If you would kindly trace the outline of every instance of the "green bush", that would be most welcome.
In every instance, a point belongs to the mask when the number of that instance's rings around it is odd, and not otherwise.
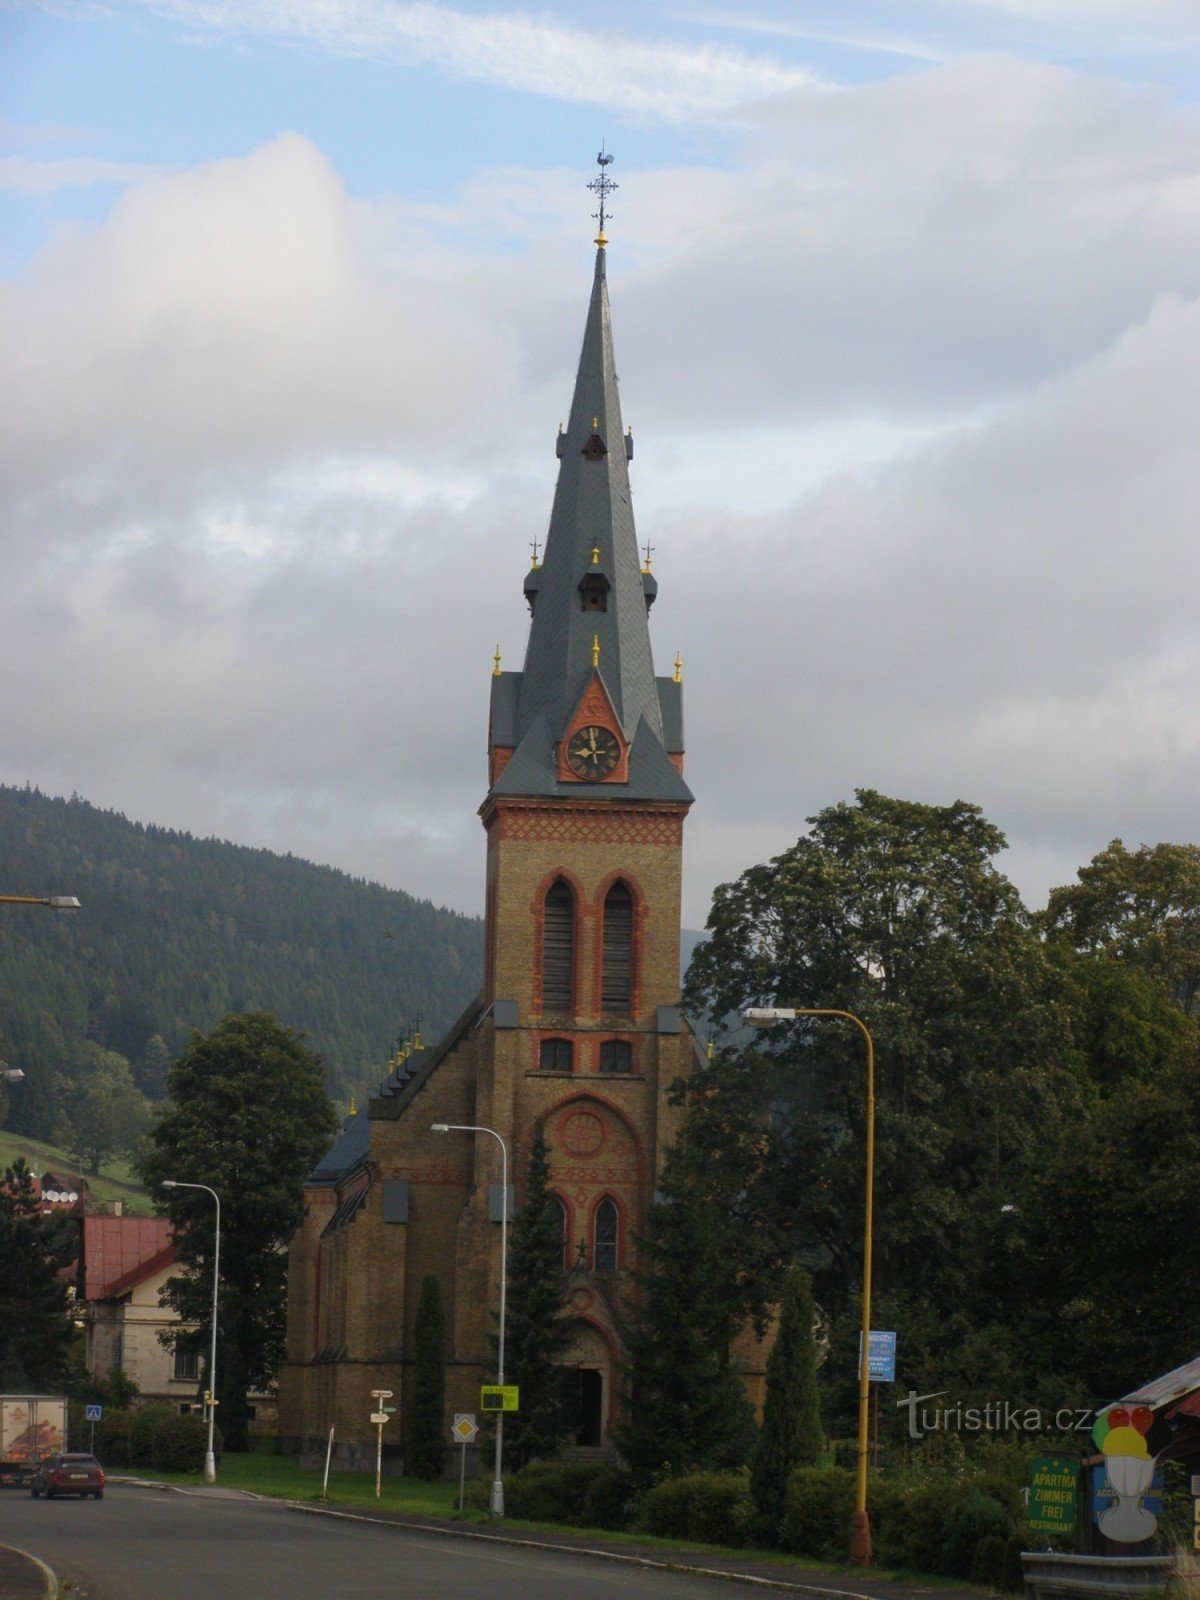
[[[203,1469],[207,1445],[208,1428],[204,1419],[196,1415],[170,1414],[160,1420],[153,1434],[151,1465],[155,1471],[174,1473],[198,1472]]]
[[[162,1422],[178,1415],[174,1408],[164,1403],[155,1403],[138,1409],[133,1415],[129,1435],[129,1462],[133,1467],[150,1468],[154,1466],[153,1451],[155,1433]]]
[[[105,1410],[95,1428],[95,1454],[105,1469],[130,1466],[130,1436],[133,1417],[129,1410]],[[90,1431],[82,1436],[90,1442]]]
[[[1013,1529],[1013,1520],[995,1500],[972,1485],[962,1500],[952,1509],[946,1522],[944,1539],[938,1559],[937,1571],[952,1576],[972,1578],[980,1546],[984,1541],[997,1544],[1001,1554],[992,1558],[998,1574],[1003,1564],[1003,1548]]]
[[[627,1477],[609,1464],[538,1461],[527,1464],[507,1481],[505,1487],[505,1508],[508,1515],[526,1519],[586,1527],[619,1528],[624,1525],[630,1489]]]
[[[657,1484],[641,1497],[637,1519],[638,1530],[654,1535],[710,1544],[737,1546],[746,1544],[753,1517],[746,1473],[698,1473]]]
[[[798,1467],[789,1475],[780,1534],[780,1545],[793,1553],[829,1560],[845,1560],[849,1550],[856,1499],[855,1475],[846,1468],[834,1467]]]
[[[632,1484],[628,1475],[612,1466],[601,1466],[596,1471],[584,1497],[582,1509],[582,1526],[622,1532],[629,1524],[632,1502]]]

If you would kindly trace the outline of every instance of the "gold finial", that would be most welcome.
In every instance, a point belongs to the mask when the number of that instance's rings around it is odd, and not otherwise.
[[[594,416],[592,420],[592,426],[593,432],[598,432],[598,417]]]
[[[651,573],[652,565],[651,557],[653,548],[651,544],[647,542],[644,553],[644,563],[641,570],[643,574]]]
[[[497,644],[494,656],[494,667],[493,676],[501,676],[501,654],[499,645]]]
[[[592,662],[593,668],[597,668],[599,663],[600,653],[600,647],[598,633],[593,636],[592,651]]]
[[[708,1060],[713,1060],[714,1048],[711,1038],[706,1045],[706,1056]]]
[[[599,211],[592,214],[599,224],[598,233],[595,240],[596,245],[602,248],[608,243],[605,231],[605,222],[608,215],[606,204],[607,196],[619,186],[608,175],[606,170],[614,158],[606,153],[603,145],[596,159],[600,169],[598,176],[586,186],[597,195],[599,202]]]
[[[593,546],[592,553],[592,565],[599,565],[600,561],[600,551],[598,546]]]
[[[352,1094],[349,1102],[348,1115],[352,1117],[356,1116],[357,1112],[356,1097]]]
[[[536,537],[531,543],[532,557],[532,569],[537,571],[540,567],[540,563],[538,554],[539,550],[539,541]]]
[[[421,1040],[418,1023],[413,1041],[412,1048],[415,1053],[421,1051],[425,1048]]]
[[[674,680],[677,684],[682,682],[682,659],[681,654],[677,652],[674,665]]]

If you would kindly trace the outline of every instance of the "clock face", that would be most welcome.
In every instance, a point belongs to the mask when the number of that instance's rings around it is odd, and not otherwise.
[[[620,744],[612,732],[598,725],[588,725],[577,731],[570,739],[567,750],[567,764],[577,777],[590,780],[602,779],[611,773],[617,765],[621,754]]]

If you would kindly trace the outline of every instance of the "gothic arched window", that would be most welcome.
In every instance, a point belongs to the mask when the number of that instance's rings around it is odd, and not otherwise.
[[[611,1199],[606,1198],[597,1206],[594,1222],[593,1266],[595,1271],[606,1272],[616,1271],[618,1264],[618,1213],[616,1205]]]
[[[633,955],[633,920],[634,904],[632,892],[627,884],[619,879],[610,889],[604,901],[601,1006],[602,1011],[628,1013],[631,1002]]]
[[[574,955],[574,896],[568,883],[560,877],[553,883],[546,896],[544,908],[542,977],[542,1011],[571,1012],[572,1006]]]

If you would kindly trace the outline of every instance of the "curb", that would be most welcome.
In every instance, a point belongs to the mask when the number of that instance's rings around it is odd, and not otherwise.
[[[719,1569],[706,1568],[682,1561],[660,1560],[617,1552],[603,1547],[589,1548],[492,1533],[486,1534],[431,1524],[395,1521],[362,1513],[348,1512],[290,1501],[280,1501],[286,1508],[304,1514],[349,1520],[387,1528],[401,1528],[412,1531],[533,1550],[586,1557],[650,1569],[718,1579],[825,1600],[876,1600],[876,1597],[846,1590],[836,1590]]]
[[[0,1553],[5,1553],[16,1558],[19,1563],[27,1564],[43,1579],[42,1595],[47,1600],[53,1600],[58,1588],[58,1577],[44,1561],[28,1552],[7,1544],[0,1544]]]
[[[300,1514],[352,1521],[388,1529],[400,1529],[433,1535],[597,1559],[625,1565],[715,1579],[822,1600],[879,1600],[879,1597],[852,1590],[834,1589],[716,1568],[709,1568],[681,1560],[658,1560],[643,1556],[625,1554],[605,1547],[593,1548],[496,1533],[482,1533],[463,1528],[409,1521],[313,1505],[239,1490],[247,1499],[277,1505]],[[150,1488],[186,1493],[179,1485],[170,1485],[143,1479],[125,1479],[124,1482]]]

